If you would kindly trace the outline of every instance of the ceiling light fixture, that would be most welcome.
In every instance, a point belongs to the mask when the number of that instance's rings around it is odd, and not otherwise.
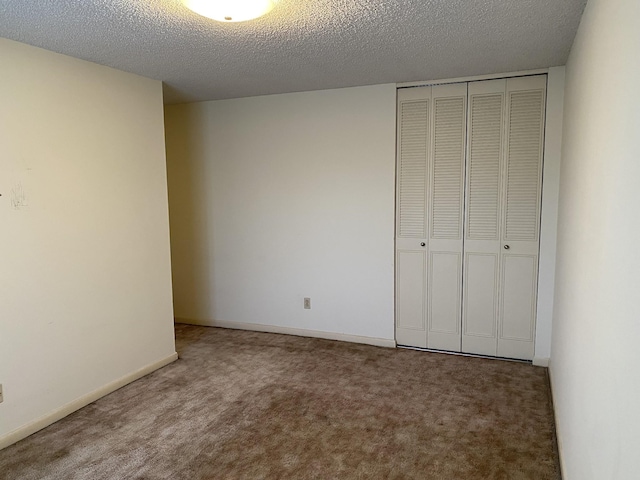
[[[227,23],[232,22],[240,22],[250,20],[264,15],[271,11],[277,0],[183,0],[183,3],[191,10],[201,15],[218,21]]]

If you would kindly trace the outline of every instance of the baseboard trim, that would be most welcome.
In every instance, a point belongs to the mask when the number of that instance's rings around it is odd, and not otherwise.
[[[396,344],[395,340],[380,338],[337,333],[304,329],[252,323],[220,321],[216,320],[212,321],[207,320],[205,321],[180,318],[175,318],[176,323],[225,328],[240,330],[244,330],[291,335],[297,336],[318,338],[370,345],[391,348],[395,348]]]
[[[12,431],[0,438],[0,450],[9,446],[48,426],[91,403],[146,375],[175,361],[178,357],[177,352],[158,361],[143,367],[66,404],[50,412],[35,420]]]
[[[534,357],[532,361],[533,365],[536,366],[545,367],[549,368],[549,358],[547,357]]]
[[[560,431],[559,426],[557,413],[554,392],[553,369],[551,364],[549,364],[548,369],[549,382],[551,393],[553,416],[554,414],[554,424],[556,431],[556,435],[555,435],[557,444],[560,468],[561,472],[560,473],[562,479],[566,479],[565,473],[566,471],[564,460],[562,440],[563,437],[560,435]]]

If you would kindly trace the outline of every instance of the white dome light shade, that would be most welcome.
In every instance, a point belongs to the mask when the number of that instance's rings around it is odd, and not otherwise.
[[[183,3],[191,10],[203,16],[222,22],[240,22],[260,17],[271,11],[274,5],[277,0],[183,0]]]

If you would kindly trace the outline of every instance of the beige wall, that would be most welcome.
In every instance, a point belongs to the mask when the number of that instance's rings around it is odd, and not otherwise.
[[[175,311],[176,317],[204,324],[263,325],[302,330],[381,339],[393,344],[394,248],[395,84],[167,106],[166,114]],[[311,297],[312,310],[303,310],[303,297]]]
[[[21,437],[127,379],[141,369],[168,360],[174,353],[167,203],[161,83],[0,38],[0,102],[0,381],[4,390],[4,402],[0,404],[0,446]]]
[[[640,477],[640,347],[640,143],[640,3],[636,0],[589,0],[566,69],[564,133],[560,193],[559,236],[551,369],[559,441],[566,480],[632,480]]]

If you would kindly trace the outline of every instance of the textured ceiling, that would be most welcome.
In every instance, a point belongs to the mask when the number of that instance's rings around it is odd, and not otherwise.
[[[166,103],[174,103],[373,84],[427,80],[540,68],[565,64],[586,0],[280,0],[272,12],[257,20],[241,23],[219,23],[197,15],[184,7],[179,0],[0,0],[0,36],[164,81]]]

